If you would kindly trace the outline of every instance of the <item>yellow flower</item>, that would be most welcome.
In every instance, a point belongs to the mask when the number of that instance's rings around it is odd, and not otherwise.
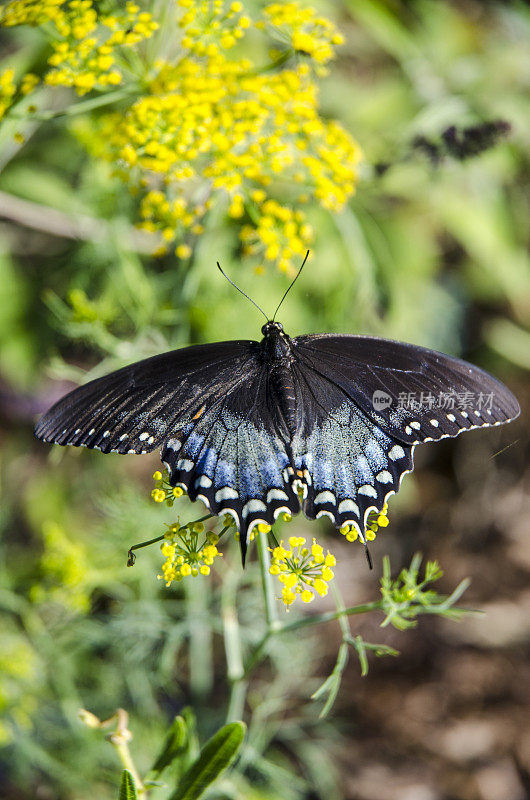
[[[274,3],[267,6],[264,11],[269,24],[277,31],[290,39],[293,49],[302,55],[309,57],[318,64],[325,64],[335,57],[334,47],[343,43],[343,38],[336,28],[329,20],[318,16],[312,8],[306,7],[296,2],[288,2],[284,3]]]
[[[174,242],[175,252],[182,259],[192,254],[189,237],[201,235],[204,215],[215,206],[226,209],[229,217],[239,224],[244,254],[265,260],[282,271],[293,272],[315,236],[303,212],[293,210],[302,202],[313,201],[332,211],[340,211],[355,189],[360,150],[349,134],[336,123],[323,120],[318,113],[318,91],[311,72],[299,63],[278,71],[257,71],[250,60],[231,56],[233,44],[252,21],[239,15],[244,4],[220,0],[212,5],[189,0],[179,3],[182,51],[178,59],[156,61],[144,84],[144,92],[124,113],[104,115],[93,137],[92,147],[114,164],[124,160],[129,169],[117,172],[140,197],[141,228],[161,234],[166,243]],[[264,13],[272,25],[298,25],[297,34],[311,38],[316,60],[325,41],[330,48],[338,35],[332,23],[318,17],[314,11],[293,3],[270,5]],[[280,201],[274,197],[279,177],[294,189]],[[111,50],[99,55],[114,56],[115,39],[121,28],[114,29],[110,38]],[[90,68],[98,81],[98,60]],[[208,196],[207,202],[197,203],[196,196]],[[63,61],[57,70],[68,70]]]
[[[112,17],[99,14],[94,0],[77,0],[67,3],[63,0],[12,0],[0,13],[0,24],[5,26],[24,25],[40,26],[47,23],[50,27],[53,53],[48,60],[50,68],[44,77],[44,82],[51,86],[72,86],[80,96],[94,89],[101,90],[108,86],[114,86],[122,82],[122,75],[119,70],[110,68],[115,64],[120,47],[130,47],[150,37],[158,27],[150,13],[140,11],[139,6],[130,3],[116,11]],[[25,94],[32,90],[36,84],[33,76],[27,75],[21,86],[21,93]]]
[[[210,570],[215,558],[222,555],[217,548],[219,537],[210,532],[204,533],[204,524],[200,522],[194,522],[181,527],[178,523],[169,526],[161,550],[165,560],[162,566],[162,574],[158,576],[169,587],[173,581],[178,582],[186,577],[206,576],[210,574]]]
[[[184,490],[180,487],[174,487],[169,484],[167,471],[162,472],[157,470],[153,475],[153,478],[155,482],[155,487],[151,492],[151,496],[156,503],[161,503],[165,502],[170,507],[174,505],[174,500],[184,496]]]
[[[364,542],[373,541],[376,537],[379,528],[388,526],[389,520],[387,515],[388,509],[386,502],[380,512],[371,510],[368,516],[366,528],[363,536],[360,536],[359,531],[356,527],[348,525],[343,525],[338,531],[345,536],[346,540],[350,542],[356,541],[359,537]],[[327,566],[334,566],[331,562]]]
[[[282,542],[276,547],[271,550],[272,556],[269,572],[277,577],[282,584],[282,600],[286,606],[291,606],[298,596],[305,603],[311,602],[316,594],[323,596],[327,595],[329,581],[333,579],[334,575],[330,567],[336,563],[334,556],[329,552],[324,556],[323,549],[314,538],[311,548],[307,548],[305,538],[292,536],[289,540],[289,551],[284,547]]]

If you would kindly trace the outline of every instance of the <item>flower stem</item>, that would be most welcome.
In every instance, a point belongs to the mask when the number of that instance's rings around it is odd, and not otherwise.
[[[68,116],[72,116],[85,113],[94,109],[110,105],[129,96],[138,94],[138,90],[135,86],[128,88],[123,88],[94,97],[87,100],[71,104],[65,108],[55,111],[51,110],[47,111],[36,112],[31,115],[31,118],[41,121],[46,121],[57,118]],[[10,116],[17,117],[17,113]]]
[[[274,593],[272,577],[269,572],[270,564],[270,555],[268,547],[268,534],[259,532],[258,535],[258,550],[260,565],[260,570],[266,617],[268,632],[270,634],[282,628],[282,624],[280,623]]]
[[[229,722],[241,719],[243,715],[248,682],[244,679],[244,669],[241,648],[240,631],[236,605],[236,595],[238,580],[236,573],[231,571],[224,580],[221,599],[224,641],[227,667],[227,676],[230,683],[230,696],[228,705],[226,721]]]
[[[276,628],[268,630],[256,646],[245,666],[244,677],[246,678],[259,662],[263,652],[267,645],[270,638],[274,635],[292,632],[301,628],[340,619],[343,617],[366,613],[376,610],[382,610],[382,601],[373,601],[375,602],[363,604],[345,609],[302,618],[296,620],[291,623],[281,624]]]
[[[190,638],[189,653],[190,663],[193,667],[190,674],[190,685],[191,691],[195,698],[204,698],[211,689],[213,680],[212,651],[212,643],[211,626],[209,622],[209,607],[210,591],[208,581],[200,580],[194,578],[185,582],[185,589],[187,605],[187,613],[190,624],[189,634]]]

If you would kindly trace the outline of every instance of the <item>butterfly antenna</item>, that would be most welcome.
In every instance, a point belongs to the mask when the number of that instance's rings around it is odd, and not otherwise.
[[[273,317],[271,321],[274,321],[277,314],[289,291],[290,291],[293,286],[298,278],[308,258],[310,251],[308,250],[306,254],[302,264],[297,274],[285,292],[277,307]]]
[[[217,267],[221,273],[233,287],[252,303],[263,315],[267,321],[270,321],[268,317],[255,301],[251,298],[234,283],[226,274],[223,270],[217,261]]]
[[[373,570],[373,564],[370,552],[367,545],[365,545],[365,553],[366,557],[369,567],[370,570]]]

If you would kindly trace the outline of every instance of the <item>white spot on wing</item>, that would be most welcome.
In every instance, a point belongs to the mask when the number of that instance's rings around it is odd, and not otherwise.
[[[406,455],[403,449],[400,445],[394,445],[389,452],[390,459],[394,461],[402,458]]]
[[[360,494],[372,497],[377,497],[377,492],[374,487],[368,484],[361,486],[357,491],[358,494]]]
[[[338,513],[340,514],[348,512],[354,512],[358,517],[360,512],[357,504],[353,500],[349,499],[344,499],[346,500],[341,501],[338,507]]]
[[[266,505],[260,500],[256,499],[252,499],[247,502],[243,508],[242,513],[243,518],[246,518],[249,514],[261,511],[262,512],[266,512]]]
[[[149,435],[149,433],[147,432],[142,432],[139,437],[140,442],[141,441],[144,441],[148,439]]]
[[[237,491],[236,491],[230,487],[224,487],[216,492],[215,497],[216,502],[221,502],[225,500],[232,499],[239,499],[239,495]]]
[[[448,420],[452,422],[455,422],[456,417],[452,414],[450,413],[446,415]]]
[[[181,459],[177,462],[176,467],[176,469],[188,472],[192,470],[194,466],[194,465],[193,461],[185,459]]]
[[[269,490],[267,494],[267,503],[269,503],[273,500],[279,500],[288,501],[288,495],[281,489],[274,488]]]
[[[386,470],[383,470],[376,475],[376,478],[379,482],[384,483],[392,483],[393,479],[391,473]]]
[[[321,492],[316,496],[314,500],[315,504],[321,504],[328,503],[335,504],[336,499],[334,494],[330,491],[326,490]]]
[[[433,427],[439,427],[439,421],[436,419],[432,419],[431,418],[430,423]]]
[[[411,428],[413,428],[417,430],[421,427],[420,423],[416,421],[412,421],[410,424]]]
[[[204,488],[208,488],[212,485],[212,481],[209,477],[205,475],[201,475],[197,482],[197,486],[199,486]]]

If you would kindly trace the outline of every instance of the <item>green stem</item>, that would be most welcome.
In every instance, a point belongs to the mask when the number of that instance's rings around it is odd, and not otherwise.
[[[138,796],[145,796],[147,792],[141,777],[136,768],[129,749],[129,743],[132,739],[132,735],[128,729],[128,713],[123,709],[119,708],[109,719],[99,723],[99,727],[105,728],[116,719],[116,730],[105,737],[115,748],[124,768],[128,770],[132,775],[134,780]]]
[[[241,720],[243,716],[245,706],[246,694],[248,687],[248,681],[239,679],[232,684],[226,718],[227,723]]]
[[[374,602],[359,605],[334,612],[328,612],[313,616],[301,618],[293,622],[282,625],[276,629],[267,631],[257,645],[247,662],[245,668],[244,677],[246,678],[259,662],[262,654],[267,645],[270,638],[275,634],[280,634],[292,632],[301,628],[328,622],[339,619],[343,617],[367,613],[376,610],[382,610],[382,601],[374,601]]]
[[[190,686],[192,693],[195,697],[204,697],[211,689],[213,678],[211,628],[208,618],[209,614],[208,608],[210,589],[209,582],[192,578],[185,581],[185,587],[188,610],[190,644],[189,649],[189,656],[191,668],[190,673]]]
[[[125,770],[126,769],[132,774],[134,781],[138,797],[146,795],[146,789],[133,761],[127,742],[117,741],[112,737],[109,737],[109,741],[112,743]]]
[[[134,550],[142,548],[163,540],[165,537],[165,533],[159,536],[147,541],[131,546],[128,551],[128,557],[127,566],[133,566],[135,562],[135,557],[133,553]]]
[[[35,119],[39,121],[49,121],[56,118],[72,116],[85,113],[94,109],[111,105],[129,96],[139,94],[138,88],[134,87],[120,89],[97,96],[90,99],[73,104],[65,108],[55,111],[38,111],[30,114],[26,111],[21,113],[15,112],[9,113],[9,117],[16,119]]]
[[[279,620],[273,586],[273,581],[269,571],[270,565],[270,555],[268,547],[268,534],[259,532],[258,535],[258,549],[262,587],[264,599],[267,624],[269,634],[279,630],[282,626]]]
[[[242,718],[244,710],[246,694],[248,684],[246,680],[243,680],[244,670],[241,647],[240,631],[236,605],[236,595],[238,584],[238,577],[236,571],[231,571],[226,575],[223,585],[221,601],[224,640],[228,679],[230,683],[230,695],[227,712],[226,722],[236,721]]]

